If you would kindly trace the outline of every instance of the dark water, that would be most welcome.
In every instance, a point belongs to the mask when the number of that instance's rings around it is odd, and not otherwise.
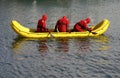
[[[120,78],[120,25],[120,21],[119,23],[120,17],[120,0],[0,0],[0,78]],[[96,37],[74,38],[61,38],[39,39],[34,39],[22,38],[20,37],[11,29],[10,24],[11,20],[15,19],[16,20],[27,27],[34,28],[36,27],[36,23],[43,13],[46,13],[48,16],[48,20],[47,22],[48,28],[54,28],[54,26],[56,22],[61,16],[66,15],[70,19],[70,23],[71,29],[75,23],[81,19],[83,19],[87,17],[91,17],[92,19],[91,25],[95,25],[96,24],[105,18],[109,19],[111,23],[109,28],[103,35]]]

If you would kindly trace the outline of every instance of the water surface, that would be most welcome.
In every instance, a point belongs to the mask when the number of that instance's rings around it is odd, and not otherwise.
[[[0,78],[120,78],[120,66],[119,68],[120,62],[120,30],[119,32],[120,26],[120,22],[119,24],[120,17],[119,12],[120,14],[120,1],[118,0],[94,0],[96,1],[88,0],[35,0],[0,0],[0,37]],[[35,28],[38,20],[40,19],[43,13],[46,13],[48,17],[47,23],[47,27],[50,28],[54,28],[55,24],[58,19],[64,15],[65,15],[69,18],[70,22],[70,27],[72,28],[75,23],[82,19],[84,19],[87,17],[91,17],[92,19],[90,25],[95,25],[101,21],[106,18],[107,19],[111,21],[110,27],[103,35],[96,37],[74,38],[44,38],[36,39],[22,38],[17,35],[12,29],[10,25],[11,20],[16,20],[26,27]]]

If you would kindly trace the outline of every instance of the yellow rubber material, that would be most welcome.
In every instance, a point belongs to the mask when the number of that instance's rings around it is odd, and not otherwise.
[[[35,32],[35,29],[31,29],[26,27],[22,25],[18,22],[16,20],[12,20],[11,22],[11,26],[14,31],[19,35],[23,37],[34,38],[44,38],[53,36],[54,37],[80,37],[93,36],[97,36],[102,34],[109,28],[110,22],[108,19],[105,19],[103,20],[95,26],[89,26],[92,28],[92,32],[94,32],[98,34],[94,34],[88,31],[80,32],[70,32],[72,33],[66,32],[50,32],[52,33],[46,32]]]

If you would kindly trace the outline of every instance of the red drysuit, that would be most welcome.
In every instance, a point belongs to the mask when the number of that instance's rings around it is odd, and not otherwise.
[[[61,32],[65,32],[70,31],[68,29],[69,25],[69,21],[66,16],[63,16],[62,18],[58,20],[55,26],[55,31],[59,30],[57,31]]]
[[[74,26],[73,30],[77,32],[81,32],[85,30],[91,31],[90,27],[89,29],[88,27],[88,23],[90,23],[90,18],[86,18],[88,19],[82,20],[74,25]]]
[[[46,23],[47,17],[44,13],[42,16],[42,17],[38,22],[37,28],[37,32],[47,32],[48,30],[46,27]]]

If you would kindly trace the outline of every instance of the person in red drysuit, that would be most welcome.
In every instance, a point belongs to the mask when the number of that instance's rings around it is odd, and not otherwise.
[[[89,22],[90,24],[91,19],[89,18],[84,19],[86,20],[81,20],[74,25],[73,31],[78,32],[84,32],[82,31],[86,30],[90,32],[92,31],[91,28],[88,27]]]
[[[68,32],[69,30],[69,23],[70,23],[67,17],[65,16],[64,16],[58,20],[55,26],[55,27],[54,31],[57,32],[57,31],[62,32]]]
[[[38,22],[37,28],[37,32],[48,32],[49,31],[47,27],[46,29],[46,25],[47,15],[45,14],[43,14],[42,17]]]

